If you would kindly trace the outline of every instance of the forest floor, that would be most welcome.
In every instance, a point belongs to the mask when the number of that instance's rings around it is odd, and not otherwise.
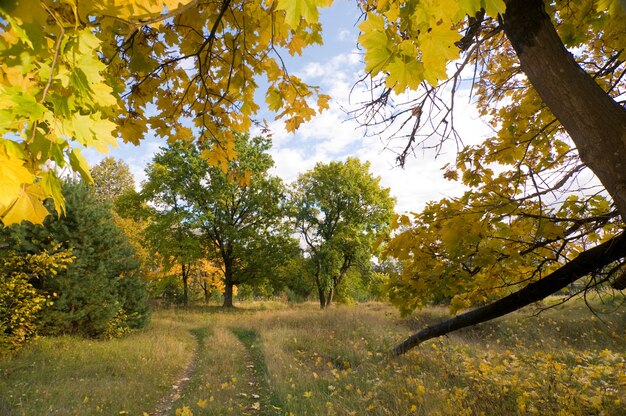
[[[415,331],[446,316],[446,309],[432,307],[403,318],[390,306],[378,303],[338,306],[322,312],[313,304],[289,306],[275,302],[243,304],[233,312],[214,308],[155,310],[150,326],[120,339],[104,341],[84,340],[70,337],[38,338],[15,356],[0,359],[0,415],[178,415],[441,415],[623,415],[626,404],[626,309],[616,309],[617,304],[596,302],[597,317],[579,300],[544,310],[528,309],[504,318],[427,342],[402,357],[390,357],[390,347]]]

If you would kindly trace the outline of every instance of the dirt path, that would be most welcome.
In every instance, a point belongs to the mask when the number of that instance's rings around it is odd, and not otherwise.
[[[171,414],[175,402],[181,397],[181,393],[192,377],[196,369],[198,361],[199,353],[203,347],[207,328],[197,328],[190,331],[196,340],[196,348],[192,354],[191,360],[180,377],[172,384],[170,393],[167,396],[163,397],[156,409],[152,414],[154,416],[166,416]]]
[[[282,414],[282,406],[272,392],[268,379],[267,368],[265,362],[265,358],[260,345],[260,340],[256,331],[250,329],[236,328],[231,328],[232,332],[246,348],[246,355],[245,360],[248,390],[239,394],[242,399],[249,401],[249,405],[245,407],[246,411],[241,415],[248,416],[273,416]]]

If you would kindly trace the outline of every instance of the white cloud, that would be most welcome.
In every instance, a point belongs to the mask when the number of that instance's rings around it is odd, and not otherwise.
[[[338,37],[339,41],[345,42],[348,41],[352,42],[356,42],[356,37],[353,30],[343,29],[339,31]]]

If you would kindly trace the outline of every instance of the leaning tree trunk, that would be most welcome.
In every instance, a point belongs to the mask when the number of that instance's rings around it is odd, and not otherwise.
[[[614,201],[623,219],[626,219],[626,110],[614,100],[578,65],[569,51],[565,48],[545,10],[545,3],[541,0],[505,0],[506,11],[503,17],[504,30],[519,59],[521,67],[538,94],[570,135],[578,150],[581,160],[594,172]],[[623,234],[582,254],[545,278],[529,285],[517,292],[493,303],[426,328],[411,336],[394,348],[394,354],[401,354],[428,339],[440,336],[459,329],[502,316],[554,293],[574,281],[610,263],[626,256],[626,239]]]
[[[554,293],[580,278],[591,273],[605,265],[626,256],[626,234],[622,234],[610,240],[580,254],[575,258],[547,276],[536,282],[530,284],[520,290],[492,303],[459,315],[434,325],[427,327],[411,336],[394,348],[393,352],[396,356],[402,354],[426,340],[444,335],[448,333],[502,316],[542,299]]]
[[[571,53],[565,48],[545,10],[545,6],[543,0],[505,0],[506,11],[503,17],[504,30],[519,59],[521,68],[539,95],[566,130],[577,147],[581,160],[594,172],[614,201],[622,217],[626,219],[626,109],[613,100],[575,61]]]

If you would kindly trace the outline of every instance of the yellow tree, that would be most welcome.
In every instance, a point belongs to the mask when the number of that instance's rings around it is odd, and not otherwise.
[[[286,71],[278,50],[298,55],[305,46],[321,42],[321,27],[318,21],[318,6],[328,4],[328,0],[304,1],[225,0],[221,1],[136,0],[72,1],[42,0],[7,0],[0,9],[0,218],[5,226],[25,219],[40,224],[47,213],[41,202],[51,196],[58,212],[63,212],[64,204],[56,171],[67,166],[80,173],[85,180],[91,181],[89,167],[80,152],[86,146],[106,153],[118,137],[127,142],[138,143],[149,128],[170,141],[197,141],[207,149],[202,156],[212,164],[227,169],[227,161],[235,157],[233,133],[248,131],[260,106],[254,102],[258,76],[268,79],[265,98],[269,108],[285,121],[288,130],[292,131],[327,105],[328,97]],[[150,103],[157,111],[146,111]]]
[[[443,140],[461,138],[454,125],[455,96],[461,88],[471,89],[482,118],[493,127],[493,135],[477,145],[465,146],[460,142],[456,163],[448,165],[445,174],[448,179],[462,182],[469,190],[461,197],[430,203],[423,212],[397,218],[394,236],[387,243],[387,254],[402,261],[403,274],[389,285],[392,301],[406,313],[434,299],[449,298],[453,312],[475,305],[481,306],[418,332],[396,347],[399,354],[427,339],[500,316],[538,300],[582,278],[581,291],[607,282],[621,288],[622,259],[626,254],[622,217],[626,214],[626,177],[622,165],[626,152],[626,112],[623,101],[625,69],[623,51],[626,44],[626,16],[618,1],[474,1],[360,1],[366,17],[360,25],[360,42],[365,48],[365,61],[378,97],[366,106],[360,115],[378,122],[407,139],[398,160],[401,164],[416,145],[439,146]],[[393,95],[415,90],[408,100],[387,105]]]

